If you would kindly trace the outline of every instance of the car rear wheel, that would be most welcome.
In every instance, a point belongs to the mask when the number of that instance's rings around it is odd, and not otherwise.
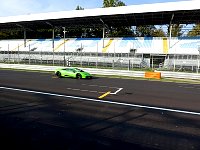
[[[81,74],[77,74],[76,77],[77,79],[81,79],[82,78]]]
[[[60,71],[56,72],[56,75],[60,78],[61,77],[61,73],[59,72]]]

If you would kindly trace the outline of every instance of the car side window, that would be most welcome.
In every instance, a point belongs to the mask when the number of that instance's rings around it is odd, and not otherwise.
[[[72,69],[68,69],[69,72],[74,72],[74,73],[76,72]]]

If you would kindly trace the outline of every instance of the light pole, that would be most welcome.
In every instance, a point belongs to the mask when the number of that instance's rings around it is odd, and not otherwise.
[[[200,59],[200,45],[198,45],[198,50],[199,54],[198,57],[198,61],[197,74],[199,72],[199,68],[200,64],[199,65]]]
[[[66,66],[66,62],[65,53],[65,40],[66,28],[64,26],[63,28],[64,32],[63,30],[64,36],[64,59],[63,57],[64,61],[64,66]]]

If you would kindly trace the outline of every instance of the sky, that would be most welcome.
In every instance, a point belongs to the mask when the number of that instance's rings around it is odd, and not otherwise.
[[[23,15],[39,13],[55,12],[60,11],[66,11],[75,10],[78,5],[84,8],[84,9],[101,8],[103,5],[103,0],[1,0],[0,5],[0,17],[12,16]],[[157,3],[170,2],[185,1],[183,0],[120,0],[123,2],[127,5],[136,5],[140,4]]]

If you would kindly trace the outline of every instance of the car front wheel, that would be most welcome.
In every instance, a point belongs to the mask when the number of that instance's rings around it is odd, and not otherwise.
[[[82,78],[81,74],[77,74],[76,77],[77,79],[81,79]]]

